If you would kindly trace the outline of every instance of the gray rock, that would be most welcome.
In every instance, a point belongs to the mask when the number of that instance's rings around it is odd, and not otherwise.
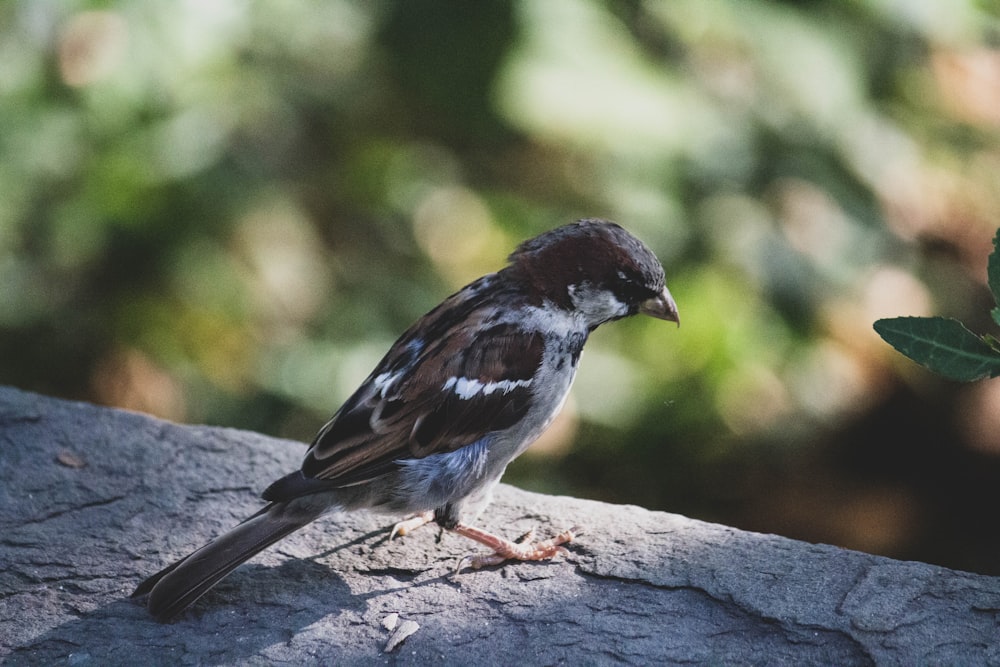
[[[128,596],[138,581],[226,529],[260,506],[257,495],[271,480],[298,466],[304,445],[231,429],[174,425],[140,415],[0,388],[0,661],[10,664],[124,665],[129,664],[446,664],[450,665],[739,663],[744,664],[1000,664],[1000,579],[746,532],[640,508],[528,493],[503,485],[481,522],[484,527],[512,537],[536,526],[541,537],[577,523],[586,527],[567,558],[545,563],[522,563],[450,576],[456,561],[476,546],[430,526],[388,544],[385,537],[393,519],[365,514],[338,515],[321,520],[244,565],[172,625],[157,624]],[[402,635],[408,635],[390,654],[382,651]]]

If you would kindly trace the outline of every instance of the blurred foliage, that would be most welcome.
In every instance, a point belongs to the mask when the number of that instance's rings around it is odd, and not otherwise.
[[[967,0],[804,2],[754,0],[431,2],[180,0],[6,1],[0,13],[0,381],[38,391],[141,410],[176,420],[224,424],[308,440],[410,322],[470,279],[500,266],[517,241],[578,217],[603,216],[619,221],[649,243],[663,260],[685,324],[678,332],[655,321],[628,320],[595,333],[566,413],[537,447],[512,465],[508,480],[528,487],[646,505],[753,529],[1000,574],[1000,384],[949,385],[900,358],[871,331],[880,317],[941,314],[985,330],[989,299],[984,268],[1000,207],[1000,4]]]

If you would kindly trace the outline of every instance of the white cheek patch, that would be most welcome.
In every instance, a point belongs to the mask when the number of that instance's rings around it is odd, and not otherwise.
[[[568,288],[571,301],[577,309],[589,317],[602,322],[611,319],[628,315],[628,306],[622,302],[610,291],[593,288],[586,283],[578,286],[572,285]]]
[[[469,400],[480,394],[487,396],[497,392],[506,394],[518,388],[529,388],[533,380],[529,379],[521,380],[503,380],[484,383],[478,380],[453,376],[448,379],[442,387],[446,391],[453,390],[460,399]]]

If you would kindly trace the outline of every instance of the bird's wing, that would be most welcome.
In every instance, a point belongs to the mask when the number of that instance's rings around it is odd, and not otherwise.
[[[334,486],[347,486],[367,482],[393,469],[393,461],[453,451],[518,422],[529,409],[533,378],[543,357],[544,341],[541,333],[529,331],[512,322],[488,324],[491,311],[480,303],[474,308],[446,303],[428,315],[429,320],[405,333],[393,346],[372,374],[320,431],[306,455],[299,478],[302,482],[321,481]],[[281,493],[276,485],[264,496],[276,500],[288,495],[300,495],[292,487]]]

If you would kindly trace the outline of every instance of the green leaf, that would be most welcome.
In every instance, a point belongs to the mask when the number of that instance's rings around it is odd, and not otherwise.
[[[884,340],[903,354],[933,371],[949,378],[961,381],[971,381],[1000,375],[1000,355],[978,336],[957,320],[941,318],[901,317],[877,320],[874,324],[875,330]]]
[[[987,269],[988,275],[988,283],[996,303],[1000,306],[1000,228],[993,240],[994,250],[989,256]],[[998,315],[994,312],[993,316],[995,321],[1000,325],[1000,319],[998,319]]]
[[[1000,324],[1000,307],[991,309],[991,315],[995,323]]]

